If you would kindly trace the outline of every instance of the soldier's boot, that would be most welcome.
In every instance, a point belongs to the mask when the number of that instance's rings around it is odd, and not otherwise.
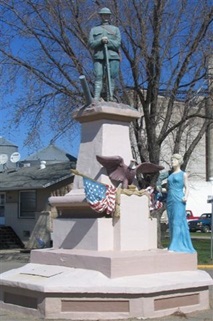
[[[99,100],[100,98],[101,93],[102,89],[102,81],[96,81],[95,84],[95,91],[94,98],[95,100]]]

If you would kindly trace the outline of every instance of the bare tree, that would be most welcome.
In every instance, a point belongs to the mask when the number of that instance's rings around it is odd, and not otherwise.
[[[199,107],[193,108],[191,102],[195,94],[203,84],[206,76],[206,62],[211,52],[211,45],[212,33],[210,26],[212,22],[213,12],[209,1],[195,2],[186,0],[174,1],[169,0],[149,1],[115,1],[111,0],[107,3],[113,14],[114,23],[120,26],[122,37],[122,58],[119,91],[124,102],[129,103],[143,112],[143,117],[134,123],[131,133],[134,156],[142,161],[149,160],[155,163],[160,162],[162,145],[169,135],[173,135],[174,144],[173,151],[178,152],[181,147],[183,135],[194,119],[201,118],[200,129],[194,139],[184,152],[185,167],[194,148],[204,134],[208,123],[203,103],[199,102]],[[28,0],[13,1],[0,0],[0,25],[1,39],[0,54],[2,81],[1,92],[3,96],[11,92],[17,92],[16,99],[10,107],[14,111],[12,120],[17,124],[24,122],[28,123],[30,130],[25,142],[32,143],[42,132],[42,126],[47,123],[56,135],[74,129],[74,122],[71,116],[73,110],[82,103],[82,92],[78,78],[81,74],[85,74],[93,92],[93,78],[91,53],[87,45],[88,33],[91,27],[98,23],[98,10],[105,5],[105,1],[63,0],[46,0],[42,1]],[[181,117],[173,117],[176,102],[181,99]],[[159,100],[159,93],[165,97],[162,105]]]
[[[127,25],[124,26],[125,41],[123,41],[123,51],[129,63],[132,77],[132,89],[136,91],[138,97],[143,108],[144,116],[144,123],[139,120],[135,126],[135,134],[137,138],[140,131],[140,138],[135,139],[137,140],[140,157],[148,156],[151,161],[158,162],[160,158],[160,150],[163,143],[170,134],[173,134],[174,144],[174,152],[180,151],[181,137],[188,126],[189,120],[198,117],[203,119],[203,123],[196,138],[188,148],[187,152],[184,157],[185,163],[185,167],[194,148],[205,131],[207,124],[204,105],[200,101],[198,106],[192,110],[190,102],[203,84],[206,74],[206,62],[211,52],[211,35],[210,27],[213,17],[213,12],[206,2],[202,3],[193,3],[190,1],[165,1],[146,1],[143,6],[137,1],[132,1],[132,5],[134,9],[135,16],[128,15],[134,10],[122,10],[128,16],[122,17]],[[177,101],[179,100],[182,106],[182,116],[174,119],[173,115]],[[166,98],[160,108],[159,95],[160,91]],[[144,142],[141,143],[142,133]],[[148,153],[144,152],[144,147]]]

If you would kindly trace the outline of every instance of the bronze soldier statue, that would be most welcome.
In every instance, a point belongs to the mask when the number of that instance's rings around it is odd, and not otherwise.
[[[113,101],[113,96],[115,84],[115,78],[117,77],[119,70],[119,60],[120,62],[119,48],[121,44],[121,37],[119,29],[109,23],[111,12],[108,8],[102,8],[99,12],[100,17],[102,22],[100,26],[93,27],[90,32],[89,39],[89,45],[94,51],[93,59],[94,59],[95,86],[94,100],[99,100],[102,91],[103,83],[103,78],[107,75],[108,90],[109,96],[109,100]]]

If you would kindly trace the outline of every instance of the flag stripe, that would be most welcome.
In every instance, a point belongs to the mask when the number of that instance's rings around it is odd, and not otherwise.
[[[116,189],[114,186],[110,185],[105,185],[101,183],[88,179],[90,178],[83,177],[84,187],[86,197],[87,201],[92,209],[99,213],[106,211],[106,215],[110,215],[114,212],[115,208],[116,194]]]

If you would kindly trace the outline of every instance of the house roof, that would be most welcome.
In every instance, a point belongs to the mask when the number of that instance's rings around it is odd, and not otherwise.
[[[66,179],[73,176],[71,172],[72,163],[68,162],[45,165],[47,166],[41,170],[39,166],[24,167],[16,170],[11,171],[6,171],[0,174],[0,191],[18,190],[31,189],[39,189],[46,188],[57,183]]]
[[[4,137],[0,136],[0,146],[11,146],[18,147],[18,146],[14,144],[8,140],[7,141]]]
[[[47,147],[29,156],[24,160],[27,161],[36,161],[38,160],[45,161],[53,163],[60,162],[65,162],[69,159],[71,161],[76,162],[76,158],[68,154],[64,151],[53,144],[49,144]]]

